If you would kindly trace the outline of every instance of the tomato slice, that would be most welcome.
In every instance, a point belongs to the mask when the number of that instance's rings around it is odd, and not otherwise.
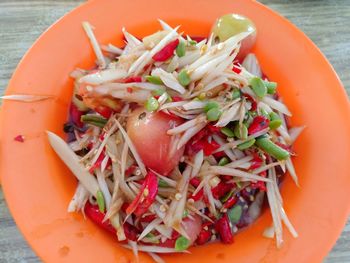
[[[182,119],[160,112],[148,112],[142,108],[138,108],[132,112],[131,116],[128,118],[127,127],[127,133],[134,144],[145,165],[149,168],[163,175],[168,175],[179,162],[184,151],[184,147],[178,149],[174,148],[172,152],[172,136],[167,135],[167,130],[182,123]]]

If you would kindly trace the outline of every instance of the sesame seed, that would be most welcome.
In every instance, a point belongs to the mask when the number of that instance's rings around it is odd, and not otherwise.
[[[248,204],[244,205],[243,209],[244,207],[244,209],[248,209],[248,205],[246,205]]]
[[[211,230],[212,234],[216,234],[216,231],[213,229]]]
[[[254,201],[255,199],[255,198],[252,194],[250,197],[250,201]]]
[[[239,198],[241,202],[245,202],[244,198],[242,197]]]
[[[205,225],[204,230],[208,231],[208,226],[206,226]]]
[[[246,187],[246,191],[249,192],[251,191],[251,188],[250,187]]]
[[[180,161],[180,162],[184,162],[185,161],[185,157],[183,156],[181,156]]]
[[[227,211],[227,209],[225,207],[223,210],[222,208],[222,213],[226,213]]]
[[[219,43],[217,47],[218,50],[222,50],[224,48],[225,44],[223,43]]]
[[[135,174],[136,175],[138,176],[141,175],[141,170],[140,169],[136,169]]]
[[[179,193],[176,193],[175,198],[178,202],[182,197],[183,196]]]
[[[216,239],[216,235],[212,235],[211,237],[211,241],[217,240]]]
[[[146,187],[146,189],[144,189],[143,194],[146,198],[149,194],[149,191]]]
[[[238,230],[239,229],[235,226],[234,225],[232,229],[235,234]]]

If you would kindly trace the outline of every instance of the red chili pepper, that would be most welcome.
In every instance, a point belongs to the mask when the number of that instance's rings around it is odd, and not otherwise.
[[[204,194],[204,192],[203,188],[199,190],[197,194],[193,195],[191,195],[190,199],[191,197],[194,201],[198,201],[203,198]]]
[[[237,203],[238,199],[235,195],[233,195],[224,203],[223,207],[227,209],[231,208],[232,207]]]
[[[113,110],[111,108],[104,106],[97,106],[94,110],[102,116],[108,119],[109,119],[112,114],[113,114]]]
[[[126,237],[128,240],[137,241],[137,236],[139,231],[138,230],[135,226],[132,225],[127,222],[126,221],[123,225],[124,232]]]
[[[77,108],[78,107],[74,105],[76,104],[71,103],[70,108],[70,116],[71,120],[78,128],[82,128],[84,125],[82,121],[81,122],[81,117],[84,113]]]
[[[159,244],[158,245],[162,247],[173,248],[175,247],[176,239],[169,239],[165,240],[164,242],[162,242]]]
[[[254,98],[249,95],[250,94],[245,93],[241,94],[249,101],[251,102],[251,109],[252,111],[256,111],[257,107],[257,103]]]
[[[101,213],[97,205],[93,205],[88,202],[87,202],[84,207],[85,215],[88,217],[95,223],[104,229],[113,234],[116,234],[116,231],[114,227],[107,221],[103,222],[105,215],[104,213]]]
[[[133,77],[126,78],[121,81],[124,83],[129,83],[138,82],[142,82],[142,77],[140,76],[131,76]]]
[[[258,168],[261,167],[263,163],[263,159],[260,157],[258,153],[254,152],[252,153],[253,157],[253,160],[250,162],[252,163],[250,167],[249,166],[249,170],[253,170]]]
[[[266,191],[267,190],[266,187],[265,182],[261,181],[257,181],[259,182],[251,183],[251,188],[254,189],[258,189],[262,191]]]
[[[148,215],[140,218],[140,222],[150,223],[151,222],[156,218],[156,216],[152,214],[153,215]]]
[[[208,130],[212,133],[220,133],[220,129],[222,128],[218,127],[217,127],[211,124],[209,124],[206,126],[207,130]]]
[[[173,102],[183,101],[183,98],[182,98],[178,96],[173,96],[172,99]]]
[[[232,71],[238,74],[240,74],[242,70],[241,71],[241,67],[240,69],[238,63],[234,63],[234,65],[232,69]]]
[[[14,139],[15,141],[22,142],[23,144],[24,140],[24,136],[22,135],[17,135]]]
[[[129,93],[133,93],[133,88],[131,87],[127,87],[127,92]]]
[[[226,213],[216,222],[216,228],[219,233],[221,240],[223,243],[228,244],[233,243],[233,234],[230,225],[229,219]]]
[[[125,176],[129,176],[134,173],[137,167],[136,165],[131,165],[130,167],[125,170]]]
[[[264,116],[256,116],[253,120],[253,121],[250,125],[248,129],[248,134],[250,135],[258,132],[268,127],[269,127],[269,119],[268,119]]]
[[[211,234],[210,229],[206,230],[203,228],[200,232],[196,241],[196,242],[198,245],[202,245],[206,243],[210,240]]]
[[[206,40],[206,37],[198,36],[190,36],[190,38],[198,43],[204,40],[205,38]]]
[[[167,60],[173,55],[175,50],[179,43],[179,39],[175,39],[177,40],[172,41],[169,43],[158,52],[151,58],[156,61],[163,62]]]
[[[190,184],[195,187],[198,187],[201,181],[198,177],[195,177],[190,180]]]
[[[226,153],[223,151],[219,151],[221,152],[217,152],[213,154],[214,157],[218,159],[221,159],[223,157],[227,157]]]
[[[90,173],[93,173],[95,169],[99,168],[99,166],[100,168],[103,160],[104,160],[105,156],[106,156],[104,152],[101,152],[101,153],[95,163],[89,170]],[[107,162],[106,168],[107,167],[111,165],[111,159],[109,158]]]
[[[220,148],[220,146],[216,141],[212,140],[210,141],[212,142],[208,142],[207,138],[205,141],[204,139],[203,146],[203,151],[205,156],[209,156],[210,155],[216,150],[219,148]]]
[[[140,191],[136,197],[126,210],[127,214],[129,214],[133,213],[137,216],[139,217],[147,211],[154,201],[158,191],[158,182],[157,177],[153,172],[149,171],[146,176],[144,181],[140,189]]]
[[[172,231],[171,239],[175,239],[176,240],[179,236],[180,238],[180,234],[176,231]]]
[[[230,191],[231,191],[234,186],[232,183],[226,184],[228,183],[220,182],[217,186],[212,189],[213,198],[218,199],[222,197]]]
[[[224,181],[228,181],[232,180],[232,176],[225,175],[221,175],[220,178],[220,179]]]

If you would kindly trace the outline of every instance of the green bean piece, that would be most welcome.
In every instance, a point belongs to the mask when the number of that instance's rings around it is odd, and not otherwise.
[[[241,97],[241,93],[239,89],[238,88],[234,88],[232,92],[232,99],[234,100]]]
[[[264,83],[267,88],[267,93],[270,94],[275,94],[277,86],[277,83],[275,82],[264,81]]]
[[[178,251],[182,251],[187,249],[190,245],[190,241],[186,238],[182,236],[178,237],[175,243],[175,250]]]
[[[252,146],[253,146],[256,140],[253,138],[238,145],[237,147],[239,150],[243,150],[247,149]]]
[[[250,84],[253,91],[259,98],[263,98],[267,93],[267,87],[266,87],[264,82],[261,78],[257,77],[254,77],[250,79]]]
[[[181,57],[185,56],[186,50],[186,43],[185,45],[184,41],[180,41],[180,43],[178,45],[176,49],[176,53],[178,57]]]
[[[168,183],[167,183],[162,179],[161,178],[158,182],[158,187],[163,187],[161,188],[169,187]]]
[[[153,90],[152,93],[154,96],[159,96],[163,95],[166,91],[162,89],[155,89],[157,90]]]
[[[157,99],[153,97],[151,97],[146,101],[145,106],[146,110],[152,112],[150,111],[154,111],[158,109],[159,105],[159,103]]]
[[[187,71],[188,70],[183,69],[183,71],[182,69],[178,75],[178,79],[179,83],[183,86],[187,86],[191,81],[190,77]]]
[[[210,121],[217,121],[220,117],[222,113],[220,109],[216,108],[214,108],[210,109],[207,113],[207,119]]]
[[[163,82],[160,77],[156,76],[153,76],[149,75],[145,77],[147,81],[154,84],[161,85],[163,84]]]
[[[231,129],[227,127],[223,127],[222,129],[221,127],[221,131],[220,129],[221,133],[222,133],[228,137],[230,138],[234,137],[234,133]]]
[[[105,202],[103,194],[101,190],[98,190],[96,194],[96,198],[99,209],[100,212],[103,213],[105,212]]]
[[[226,157],[222,157],[219,161],[218,165],[220,166],[224,166],[229,163],[229,159]]]
[[[232,224],[237,224],[241,218],[243,210],[242,211],[242,207],[241,205],[237,205],[235,206],[231,209],[228,212],[228,216]]]
[[[248,134],[248,130],[245,124],[244,123],[240,126],[238,122],[234,129],[234,134],[237,138],[245,140],[246,139],[247,139]]]
[[[284,160],[290,157],[290,155],[288,151],[282,148],[274,143],[268,138],[264,136],[260,137],[256,140],[256,145],[261,149],[272,156],[278,160]]]
[[[217,102],[213,101],[209,101],[204,107],[204,111],[207,112],[211,109],[214,108],[219,108],[219,104]]]

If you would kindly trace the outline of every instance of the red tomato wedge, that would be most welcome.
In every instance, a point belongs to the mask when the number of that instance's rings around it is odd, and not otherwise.
[[[145,165],[149,168],[161,174],[166,175],[170,173],[178,163],[184,151],[184,147],[172,150],[172,137],[167,134],[167,130],[174,126],[177,126],[183,122],[181,119],[161,112],[151,113],[141,108],[133,111],[127,122],[127,133],[134,144]]]
[[[184,218],[182,222],[182,225],[185,231],[190,239],[191,244],[193,244],[196,240],[197,239],[200,232],[201,232],[202,224],[201,218],[198,215],[194,215],[192,219],[188,217]]]

